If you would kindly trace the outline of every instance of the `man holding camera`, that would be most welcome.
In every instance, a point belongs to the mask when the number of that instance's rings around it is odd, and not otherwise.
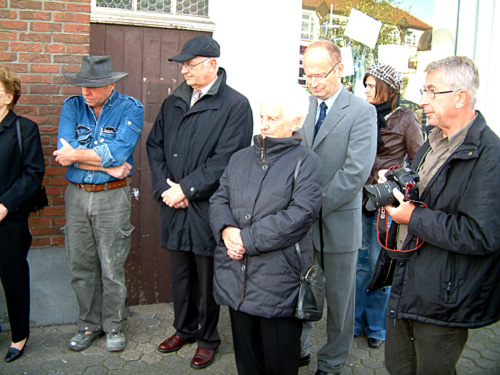
[[[393,283],[387,309],[387,339],[385,349],[386,366],[391,374],[455,374],[455,368],[468,337],[468,329],[489,325],[498,321],[500,313],[500,196],[500,140],[488,126],[480,112],[474,110],[479,82],[478,70],[473,61],[467,57],[455,56],[430,63],[425,70],[427,74],[420,102],[432,126],[427,142],[419,149],[411,168],[419,174],[419,202],[405,201],[400,190],[394,189],[393,193],[400,203],[398,207],[384,206],[393,221],[389,236],[388,249],[381,253],[369,290],[374,290]],[[380,182],[386,182],[382,170]]]

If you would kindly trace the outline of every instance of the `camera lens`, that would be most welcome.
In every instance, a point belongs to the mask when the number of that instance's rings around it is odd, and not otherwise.
[[[393,194],[393,189],[396,188],[400,191],[398,184],[394,181],[389,180],[382,184],[368,185],[364,187],[368,198],[365,208],[369,211],[374,211],[385,205],[393,205],[397,201]]]

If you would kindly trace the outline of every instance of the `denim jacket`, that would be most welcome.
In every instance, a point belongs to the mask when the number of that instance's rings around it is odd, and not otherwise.
[[[114,91],[105,103],[97,120],[93,109],[87,105],[82,95],[70,97],[66,99],[62,108],[59,125],[58,144],[58,149],[62,147],[60,139],[65,139],[73,148],[91,148],[101,157],[101,167],[105,168],[119,166],[126,162],[133,164],[133,151],[142,131],[144,116],[144,110],[142,104],[135,98]],[[71,182],[100,184],[115,180],[115,178],[104,172],[78,169],[78,162],[68,167],[66,178]]]

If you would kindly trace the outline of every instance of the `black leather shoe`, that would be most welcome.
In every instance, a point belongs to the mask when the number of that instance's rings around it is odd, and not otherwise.
[[[382,340],[374,338],[368,338],[368,343],[371,348],[379,348],[382,344],[384,340]]]
[[[330,373],[323,371],[319,369],[315,372],[315,375],[326,375],[330,374]]]
[[[16,349],[17,348],[10,347],[7,353],[5,358],[5,362],[10,362],[14,361],[22,356],[26,345],[20,350]]]

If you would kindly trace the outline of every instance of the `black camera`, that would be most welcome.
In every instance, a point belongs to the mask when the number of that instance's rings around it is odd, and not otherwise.
[[[364,187],[368,200],[365,207],[369,211],[374,211],[385,205],[399,206],[399,201],[393,196],[393,189],[395,188],[402,192],[405,197],[405,200],[418,200],[419,194],[417,184],[419,180],[419,175],[409,168],[403,168],[400,167],[391,169],[385,174],[387,181],[381,184],[368,185]]]

